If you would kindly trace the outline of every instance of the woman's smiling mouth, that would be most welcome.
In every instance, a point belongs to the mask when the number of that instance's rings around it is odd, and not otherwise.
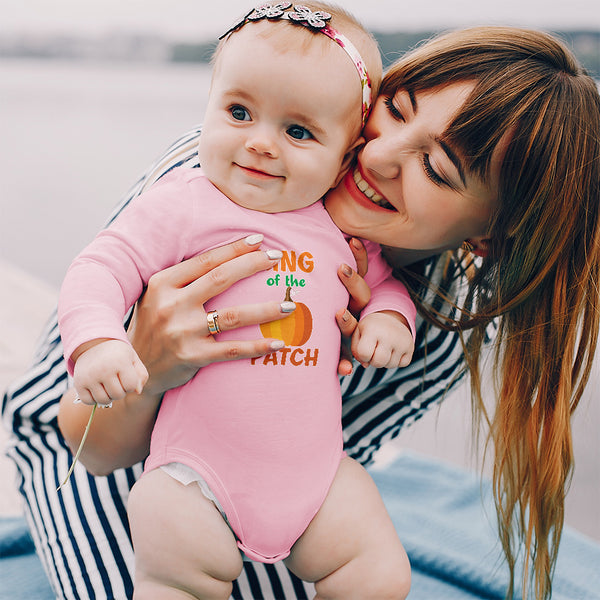
[[[381,208],[389,210],[397,210],[387,200],[372,188],[362,176],[359,170],[358,166],[355,166],[352,177],[358,189],[364,197]]]

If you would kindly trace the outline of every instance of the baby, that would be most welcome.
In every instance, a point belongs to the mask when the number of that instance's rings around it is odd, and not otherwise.
[[[371,576],[368,557],[372,551],[347,509],[364,493],[369,510],[380,511],[385,531],[377,541],[377,551],[405,556],[382,503],[372,500],[372,483],[358,465],[343,455],[341,400],[337,368],[341,340],[334,313],[349,302],[347,292],[335,275],[340,264],[355,262],[346,240],[325,211],[321,198],[342,179],[362,141],[361,132],[382,73],[376,42],[348,13],[323,5],[296,6],[283,2],[254,9],[224,35],[216,53],[212,82],[198,150],[201,169],[175,169],[134,202],[75,259],[66,276],[59,300],[59,319],[68,365],[81,401],[106,405],[143,388],[148,373],[127,339],[122,320],[154,273],[213,247],[260,231],[272,256],[281,259],[272,272],[247,278],[211,300],[207,315],[207,331],[224,339],[272,338],[272,354],[256,359],[213,364],[200,370],[190,382],[164,394],[143,475],[132,489],[128,509],[136,560],[135,598],[179,598],[183,589],[194,598],[227,598],[241,569],[240,548],[248,558],[271,563],[282,559],[301,578],[333,584],[340,597],[347,597],[340,569],[356,558],[352,583]],[[365,241],[369,256],[368,281],[373,297],[359,318],[359,336],[390,366],[407,365],[412,355],[415,311],[404,286],[394,279],[377,246]],[[277,322],[220,332],[217,308],[249,300],[259,302],[277,299],[291,313]],[[339,565],[321,540],[350,534],[355,541]]]

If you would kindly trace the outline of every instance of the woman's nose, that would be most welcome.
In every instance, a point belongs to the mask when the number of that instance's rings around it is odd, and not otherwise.
[[[378,137],[368,141],[362,150],[359,161],[363,168],[376,173],[383,178],[388,179],[396,179],[401,175],[402,157],[403,153],[397,144],[389,144],[383,137]]]
[[[252,152],[272,158],[276,157],[278,153],[277,149],[277,145],[274,134],[268,131],[264,128],[258,128],[249,134],[246,140],[246,149]]]

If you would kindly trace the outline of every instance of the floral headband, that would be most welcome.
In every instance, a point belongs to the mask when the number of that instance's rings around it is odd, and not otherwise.
[[[365,124],[372,105],[372,97],[371,84],[366,66],[359,52],[347,37],[334,29],[326,22],[333,17],[329,13],[322,11],[312,11],[307,6],[298,5],[292,7],[292,2],[280,2],[272,5],[266,4],[253,9],[225,33],[219,37],[219,40],[236,31],[248,22],[261,20],[265,18],[275,20],[283,19],[307,27],[313,31],[322,33],[334,41],[348,54],[358,72],[361,81],[362,97],[362,123]]]

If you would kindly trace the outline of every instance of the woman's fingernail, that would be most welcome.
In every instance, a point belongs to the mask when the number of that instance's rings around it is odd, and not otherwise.
[[[281,340],[275,340],[270,343],[270,349],[273,350],[277,350],[281,349],[285,347],[285,343]]]
[[[356,238],[352,238],[351,241],[352,246],[356,249],[360,251],[363,247],[363,243],[362,245],[361,241]]]
[[[348,310],[345,310],[341,316],[342,321],[344,322],[348,322],[350,319],[350,314]]]
[[[341,267],[341,271],[343,275],[347,277],[351,277],[353,273],[351,267],[346,264],[342,264]]]
[[[244,240],[247,245],[256,245],[262,242],[264,238],[265,237],[261,234],[252,234],[248,236]]]
[[[265,252],[268,258],[272,260],[278,260],[282,258],[283,254],[281,251],[277,250],[268,250]]]
[[[285,313],[289,313],[294,311],[296,307],[295,303],[291,301],[285,301],[280,304],[280,308],[281,312]]]
[[[82,401],[78,396],[73,400],[73,404],[81,404],[82,402]]]

